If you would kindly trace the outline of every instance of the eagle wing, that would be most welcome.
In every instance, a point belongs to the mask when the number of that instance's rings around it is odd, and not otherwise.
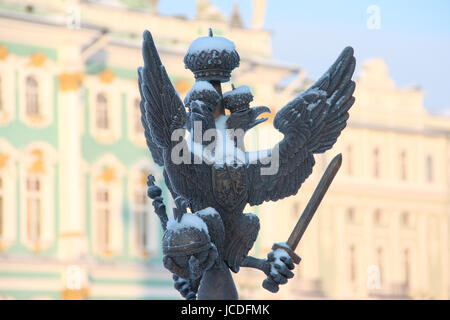
[[[179,95],[173,86],[162,63],[150,32],[146,30],[143,35],[143,54],[144,66],[138,68],[138,78],[141,97],[141,120],[144,130],[147,145],[156,164],[164,167],[164,179],[174,199],[180,195],[193,202],[198,202],[204,192],[200,189],[203,185],[192,182],[199,181],[209,181],[208,171],[204,170],[204,164],[200,165],[190,164],[195,162],[193,153],[188,155],[191,159],[190,163],[172,163],[171,152],[176,144],[188,144],[184,138],[187,115],[184,105]],[[181,130],[177,133],[177,137],[183,137],[181,141],[172,141],[172,135],[175,130]],[[179,149],[187,150],[187,147]]]
[[[156,148],[169,148],[172,144],[171,137],[174,130],[179,129],[183,130],[186,119],[186,112],[180,97],[173,86],[157,52],[153,39],[149,31],[145,30],[143,37],[144,39],[142,53],[143,53],[144,67],[139,67],[138,71],[139,85],[141,96],[142,123],[144,128],[148,146],[157,163],[162,163],[162,152]]]
[[[249,163],[248,168],[250,189],[248,204],[253,205],[258,205],[265,201],[274,201],[296,194],[301,185],[311,173],[315,163],[313,154],[324,152],[332,147],[343,129],[349,116],[348,111],[355,101],[353,94],[356,84],[351,80],[356,64],[352,48],[347,46],[326,73],[314,84],[308,89],[300,94],[277,113],[274,119],[274,127],[284,134],[284,138],[272,149],[267,152],[265,156],[259,156]],[[275,170],[267,170],[271,165]]]

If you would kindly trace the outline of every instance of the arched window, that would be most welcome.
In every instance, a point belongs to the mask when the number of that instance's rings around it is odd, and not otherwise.
[[[357,261],[356,250],[355,245],[352,244],[349,249],[350,261],[350,281],[353,283],[355,283],[357,279]]]
[[[55,236],[55,190],[54,186],[55,180],[54,172],[55,156],[54,148],[42,142],[34,142],[25,148],[20,158],[20,191],[19,195],[20,199],[20,240],[30,251],[40,251],[48,248],[54,244]]]
[[[142,126],[141,119],[140,100],[140,98],[135,98],[133,102],[133,106],[134,110],[133,115],[134,113],[134,129],[137,134],[142,134],[144,131],[143,124]]]
[[[29,241],[34,244],[38,246],[42,238],[42,188],[41,179],[39,175],[35,174],[29,174],[26,180],[26,213],[27,217],[26,234]]]
[[[373,151],[373,175],[375,178],[379,178],[380,176],[380,169],[381,165],[380,160],[380,152],[378,148],[375,148]]]
[[[93,244],[92,248],[95,254],[105,257],[110,257],[119,254],[123,247],[123,231],[124,219],[127,213],[122,204],[123,199],[122,186],[122,180],[124,169],[121,163],[114,156],[107,154],[98,159],[92,166],[92,174],[93,174],[91,194],[91,212],[92,234]]]
[[[433,157],[430,155],[429,154],[426,158],[426,176],[427,182],[431,183],[432,182],[434,181],[434,170]]]
[[[99,129],[107,130],[110,126],[110,122],[108,108],[108,101],[105,95],[101,93],[97,95],[96,104],[96,124]]]
[[[111,201],[110,193],[107,187],[103,186],[98,188],[96,192],[96,198],[97,202],[96,205],[97,229],[97,244],[99,249],[104,252],[109,252],[111,248]]]
[[[26,89],[25,93],[26,99],[26,113],[28,116],[35,117],[40,115],[39,94],[39,88],[37,80],[32,76],[28,76],[26,79]]]
[[[407,168],[407,155],[406,151],[403,150],[400,154],[400,177],[403,181],[407,180],[407,173],[408,175]]]

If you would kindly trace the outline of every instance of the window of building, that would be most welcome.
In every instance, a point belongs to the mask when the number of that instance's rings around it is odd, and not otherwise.
[[[150,245],[149,224],[150,221],[149,216],[151,213],[149,209],[149,199],[147,196],[147,188],[144,186],[140,186],[136,188],[134,196],[134,207],[136,238],[136,243],[138,250],[142,253],[148,253]]]
[[[134,113],[133,111],[134,117],[134,129],[137,134],[143,134],[144,130],[141,120],[140,102],[140,98],[135,98],[133,103]]]
[[[29,175],[26,181],[26,209],[27,221],[26,232],[28,240],[33,243],[38,243],[41,241],[42,233],[42,204],[41,181],[39,175]]]
[[[347,174],[350,176],[354,175],[353,174],[353,149],[351,145],[348,145],[346,149],[346,154],[344,157],[347,159],[346,164]]]
[[[3,180],[1,176],[0,178],[0,242],[3,238],[4,234],[4,201],[3,184]]]
[[[26,114],[31,117],[36,117],[40,115],[39,92],[39,88],[37,80],[32,76],[28,76],[26,79],[26,89],[25,94],[26,106],[25,111],[26,109]]]
[[[355,245],[352,244],[349,249],[350,261],[350,281],[353,283],[355,283],[357,279],[357,263],[356,250]]]
[[[400,176],[401,180],[405,181],[408,177],[406,176],[408,175],[407,168],[407,155],[406,151],[402,151],[400,154]]]
[[[96,104],[96,122],[97,128],[105,130],[108,130],[110,126],[110,122],[108,108],[108,101],[105,95],[101,93],[97,95]]]
[[[376,209],[374,213],[374,220],[375,224],[380,225],[383,223],[383,215],[381,210],[380,209]]]
[[[410,251],[411,250],[405,249],[403,253],[404,259],[404,282],[406,287],[410,287],[411,271]]]
[[[384,251],[382,247],[378,247],[376,251],[377,262],[379,269],[379,274],[380,284],[382,284],[384,280]]]
[[[380,176],[381,163],[380,162],[380,152],[378,148],[375,148],[373,151],[373,175],[375,178],[379,178]]]
[[[4,110],[3,103],[4,105],[3,98],[2,82],[2,77],[0,75],[0,112],[1,114]]]
[[[108,189],[104,187],[99,187],[96,194],[97,206],[96,214],[97,216],[97,244],[99,249],[104,252],[109,252],[111,245],[111,221],[110,194]]]
[[[355,222],[356,218],[355,213],[355,209],[352,207],[351,207],[347,209],[347,218],[349,222]]]
[[[402,225],[406,227],[410,226],[411,222],[411,220],[409,212],[403,212],[401,215],[401,217]]]
[[[300,216],[301,213],[300,212],[300,203],[299,201],[295,201],[292,205],[292,216],[295,220],[296,219]]]
[[[426,176],[427,182],[431,183],[432,182],[434,181],[434,172],[433,157],[430,155],[428,155],[426,159]]]

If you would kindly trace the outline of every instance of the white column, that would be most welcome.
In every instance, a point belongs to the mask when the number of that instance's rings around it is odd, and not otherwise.
[[[60,193],[60,206],[59,210],[60,224],[60,257],[64,259],[75,259],[86,252],[86,243],[84,229],[84,211],[81,181],[82,176],[81,167],[81,109],[83,106],[81,99],[81,90],[80,86],[82,77],[81,72],[80,52],[78,47],[71,47],[67,46],[60,50],[59,54],[61,58],[62,66],[59,78],[58,112],[59,116],[59,128],[58,132],[60,163],[59,185]]]

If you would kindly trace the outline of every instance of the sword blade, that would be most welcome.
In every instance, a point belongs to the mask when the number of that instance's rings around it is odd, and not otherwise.
[[[309,224],[324,196],[333,180],[341,165],[342,161],[342,154],[337,154],[333,159],[328,166],[321,179],[318,185],[314,191],[308,203],[299,219],[288,240],[286,244],[293,250],[295,250],[298,244]]]

